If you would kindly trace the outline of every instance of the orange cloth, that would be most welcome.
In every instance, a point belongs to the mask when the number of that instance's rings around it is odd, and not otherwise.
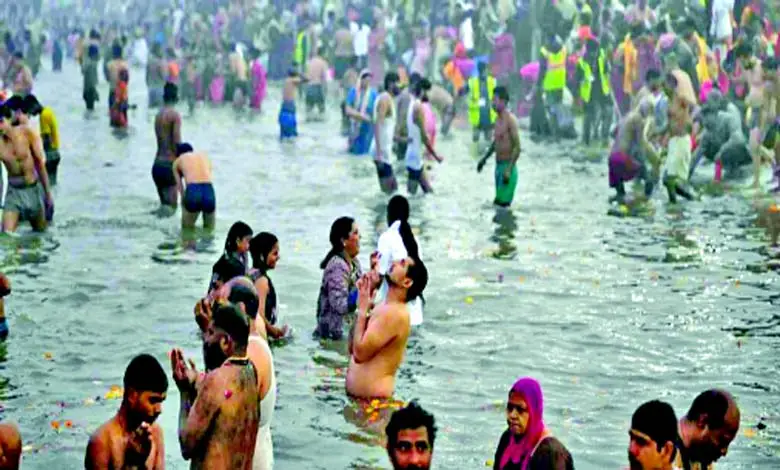
[[[623,63],[624,67],[623,80],[623,92],[626,94],[634,94],[633,86],[638,78],[638,52],[631,39],[630,35],[627,35],[622,45],[623,49]]]
[[[454,92],[456,96],[464,88],[465,84],[465,80],[460,71],[453,61],[448,61],[443,70],[443,74],[453,85]]]
[[[178,64],[175,60],[171,60],[168,65],[168,68],[169,78],[174,81],[178,80],[180,72],[180,69]]]

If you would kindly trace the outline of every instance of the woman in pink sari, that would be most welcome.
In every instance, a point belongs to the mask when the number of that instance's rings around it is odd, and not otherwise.
[[[495,456],[493,470],[574,470],[573,461],[571,455],[562,443],[554,437],[544,424],[543,417],[544,408],[542,391],[538,381],[527,376],[518,380],[510,390],[507,403],[506,412],[508,428],[501,437]]]
[[[260,51],[255,48],[253,56],[254,56],[251,67],[252,93],[251,91],[250,107],[260,112],[263,100],[266,96],[267,78],[266,71],[260,60]]]

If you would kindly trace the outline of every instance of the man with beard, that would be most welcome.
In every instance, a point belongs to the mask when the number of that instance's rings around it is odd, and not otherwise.
[[[182,455],[185,460],[191,460],[190,469],[224,469],[251,470],[260,419],[260,399],[256,369],[249,357],[247,350],[250,327],[246,316],[236,305],[226,304],[215,308],[203,337],[204,361],[208,372],[200,377],[191,360],[187,364],[180,349],[175,349],[170,353],[173,376],[181,395],[181,403],[179,419],[179,438]]]
[[[392,152],[395,129],[396,110],[395,109],[394,99],[401,92],[398,85],[399,79],[398,73],[390,72],[385,75],[383,92],[379,94],[374,111],[374,140],[373,151],[380,187],[383,192],[389,194],[397,191],[397,183],[390,161],[390,156]]]
[[[131,468],[164,469],[164,458],[163,433],[161,427],[154,422],[162,411],[162,403],[166,398],[168,382],[165,372],[157,359],[147,354],[142,354],[135,357],[127,367],[124,377],[124,396],[119,410],[116,415],[97,430],[90,438],[85,457],[85,469],[90,470],[102,470]]]
[[[629,433],[628,457],[631,470],[672,470],[674,459],[676,455],[677,427],[677,418],[670,404],[656,400],[652,400],[643,404],[634,412]]]
[[[740,411],[733,396],[729,393],[723,390],[712,389],[704,392],[695,398],[688,412],[679,422],[679,453],[676,460],[675,465],[682,468],[693,470],[705,470],[712,467],[713,463],[727,455],[728,447],[736,436],[740,426]]]
[[[436,430],[434,417],[413,401],[406,407],[394,412],[386,429],[387,443],[387,451],[394,470],[428,470],[431,466]]]

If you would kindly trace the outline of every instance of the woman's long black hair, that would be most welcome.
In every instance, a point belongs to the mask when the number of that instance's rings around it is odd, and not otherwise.
[[[387,213],[388,225],[392,225],[396,221],[400,221],[399,233],[410,257],[415,260],[419,260],[419,248],[410,226],[408,222],[410,210],[408,201],[404,196],[396,195],[391,198],[388,204]]]
[[[250,226],[242,221],[237,221],[230,228],[225,241],[225,253],[233,253],[237,251],[237,240],[242,239],[248,236],[251,237],[253,232]]]
[[[275,235],[268,232],[261,232],[252,239],[250,243],[250,254],[252,258],[253,267],[263,273],[264,273],[268,270],[267,259],[268,256],[278,242],[278,239]]]
[[[331,245],[331,249],[326,255],[320,265],[320,269],[325,269],[329,261],[344,250],[344,245],[343,240],[349,238],[351,232],[355,221],[353,218],[344,216],[337,219],[332,224],[329,237]]]

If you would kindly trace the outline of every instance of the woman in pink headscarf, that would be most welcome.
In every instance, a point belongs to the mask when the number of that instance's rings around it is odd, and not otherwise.
[[[543,397],[541,387],[536,379],[525,377],[518,380],[510,390],[506,409],[508,428],[501,437],[495,456],[493,470],[574,470],[573,461],[571,455],[562,443],[555,438],[545,426],[543,419]]]

